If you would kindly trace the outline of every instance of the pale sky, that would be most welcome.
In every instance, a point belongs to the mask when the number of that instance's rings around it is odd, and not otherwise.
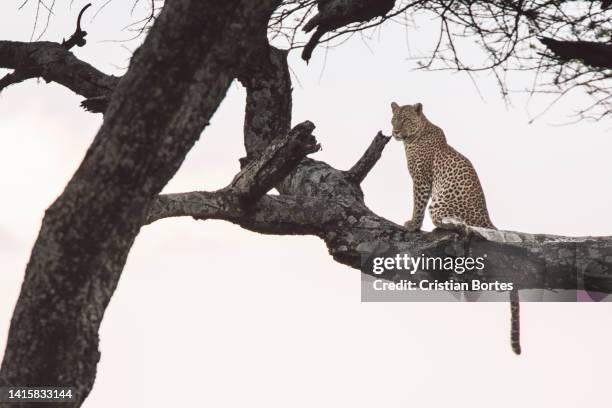
[[[466,406],[473,408],[532,406],[568,407],[596,405],[608,399],[612,304],[522,304],[522,357],[513,356],[509,343],[509,306],[504,303],[360,303],[360,272],[335,263],[319,238],[262,236],[221,221],[198,222],[187,218],[163,220],[144,228],[135,243],[101,328],[101,357],[96,384],[84,408],[192,406],[338,407],[371,408]],[[445,72],[414,72],[408,57],[427,47],[428,27],[406,33],[402,27],[390,25],[366,45],[358,37],[329,52],[317,48],[308,67],[295,52],[290,57],[294,83],[294,124],[311,119],[324,150],[311,156],[344,170],[352,165],[380,129],[390,134],[390,102],[423,103],[426,116],[445,130],[449,142],[472,161],[480,176],[493,222],[501,229],[580,236],[612,234],[610,175],[612,171],[612,127],[609,121],[564,126],[581,95],[573,95],[530,126],[525,98],[517,94],[506,108],[491,75],[477,77],[483,101],[467,76]],[[0,266],[0,356],[4,348],[10,320],[27,261],[45,209],[61,193],[100,126],[102,117],[84,112],[78,105],[82,98],[57,85],[32,80],[6,89],[0,96]],[[243,157],[242,131],[245,91],[234,83],[212,121],[165,192],[212,190],[226,185],[238,170],[238,158]],[[401,145],[392,140],[363,186],[367,204],[380,215],[402,224],[411,214],[411,185]],[[130,2],[112,2],[92,21],[83,22],[89,34],[87,47],[74,50],[76,55],[107,73],[122,74],[135,43],[112,42],[130,37],[120,29],[139,16],[129,16]],[[33,7],[17,12],[17,1],[0,4],[0,39],[27,41],[32,31]],[[83,1],[75,1],[71,11],[64,2],[57,7],[44,40],[68,38]],[[528,110],[534,115],[546,106],[546,101],[536,96]],[[516,87],[527,86],[530,76],[517,77]],[[94,1],[95,10],[105,2]]]

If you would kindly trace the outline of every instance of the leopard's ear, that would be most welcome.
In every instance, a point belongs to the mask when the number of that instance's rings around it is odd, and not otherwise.
[[[422,113],[422,111],[423,107],[421,103],[416,103],[414,106],[416,112],[420,114]]]
[[[392,112],[395,113],[400,109],[400,107],[396,102],[392,102],[391,105]]]

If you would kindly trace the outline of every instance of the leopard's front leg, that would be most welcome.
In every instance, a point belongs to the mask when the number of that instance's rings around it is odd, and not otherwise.
[[[405,222],[404,225],[409,231],[418,231],[422,226],[426,207],[431,195],[432,187],[431,178],[427,178],[423,177],[418,179],[413,178],[413,212],[412,219]]]

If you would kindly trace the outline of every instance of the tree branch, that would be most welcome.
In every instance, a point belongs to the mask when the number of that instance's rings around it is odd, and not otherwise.
[[[348,172],[348,176],[357,183],[361,183],[366,176],[380,158],[384,148],[391,138],[383,135],[380,130],[369,147],[358,161]]]
[[[593,67],[612,69],[612,43],[602,43],[587,41],[563,41],[545,37],[540,40],[549,50],[553,52],[558,59],[562,61],[567,61],[575,59],[584,61],[584,63]]]
[[[349,204],[340,200],[298,196],[266,195],[245,212],[224,194],[200,192],[161,195],[154,201],[149,222],[168,217],[189,216],[199,219],[215,219],[228,221],[255,232],[279,235],[314,235],[322,238],[336,261],[378,278],[371,270],[363,269],[362,259],[375,253],[406,253],[410,256],[447,257],[486,256],[486,270],[478,277],[482,282],[513,281],[519,289],[576,290],[605,293],[612,293],[612,237],[582,237],[578,238],[483,229],[470,227],[468,236],[445,230],[438,229],[431,232],[412,232],[373,213],[361,204]],[[383,278],[396,281],[407,279],[458,279],[452,272],[434,269],[413,274],[400,272]]]
[[[261,154],[274,139],[288,132],[291,124],[292,92],[289,70],[286,61],[288,52],[269,46],[266,37],[267,33],[262,31],[259,35],[259,40],[253,50],[249,64],[245,65],[239,73],[238,79],[247,90],[247,97],[245,115],[244,140],[247,156],[240,161],[243,165],[253,158]]]
[[[237,218],[243,215],[267,192],[277,184],[308,154],[318,151],[320,147],[312,134],[314,127],[313,122],[306,121],[296,126],[284,138],[275,140],[263,153],[259,158],[248,163],[234,178],[228,186],[216,192],[200,192],[185,194],[161,195],[153,202],[147,218],[146,224],[162,218],[187,215],[202,219],[219,217],[224,218]]]
[[[237,196],[239,201],[248,205],[256,201],[268,191],[285,178],[292,169],[308,154],[318,151],[320,146],[312,135],[315,125],[311,122],[307,121],[298,125],[284,138],[275,140],[263,153],[257,160],[249,162],[233,180],[229,187],[230,191]]]
[[[236,205],[236,201],[222,192],[187,192],[189,193],[166,194],[160,195],[153,203],[148,221],[149,223],[164,218],[184,216],[189,216],[199,220],[215,219],[229,221],[251,231],[265,234],[284,235],[319,235],[321,231],[320,226],[311,221],[320,217],[321,211],[321,201],[307,198],[282,195],[266,195],[246,210]],[[333,202],[328,202],[329,207],[337,205]]]
[[[9,74],[0,81],[0,91],[9,85],[31,78],[41,77],[47,82],[55,82],[68,88],[80,95],[89,98],[104,96],[108,97],[119,82],[119,78],[111,75],[104,74],[89,64],[78,59],[68,50],[60,44],[52,42],[35,42],[31,43],[7,41],[0,41],[0,68],[6,68],[15,70],[13,74]]]
[[[82,8],[78,16],[76,30],[68,40],[63,40],[61,44],[46,42],[23,43],[19,42],[0,41],[0,68],[15,69],[0,80],[0,92],[8,86],[34,78],[41,77],[47,82],[56,82],[87,98],[80,104],[84,109],[91,112],[103,113],[106,109],[112,92],[118,82],[119,78],[104,74],[88,64],[75,57],[69,50],[75,46],[81,47],[85,45],[87,32],[82,30],[81,23],[83,14],[91,6],[91,2]]]
[[[317,1],[318,13],[314,16],[304,25],[303,30],[309,32],[317,28],[305,46],[302,53],[302,59],[308,62],[314,49],[325,34],[331,31],[356,22],[363,22],[368,21],[376,17],[383,17],[394,7],[395,0],[323,0]]]

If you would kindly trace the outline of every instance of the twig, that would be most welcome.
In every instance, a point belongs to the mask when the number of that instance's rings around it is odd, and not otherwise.
[[[91,2],[82,8],[78,16],[77,21],[77,26],[75,31],[68,40],[62,40],[62,46],[69,50],[75,46],[81,47],[86,44],[86,38],[87,32],[81,29],[81,20],[85,10],[91,6]]]

